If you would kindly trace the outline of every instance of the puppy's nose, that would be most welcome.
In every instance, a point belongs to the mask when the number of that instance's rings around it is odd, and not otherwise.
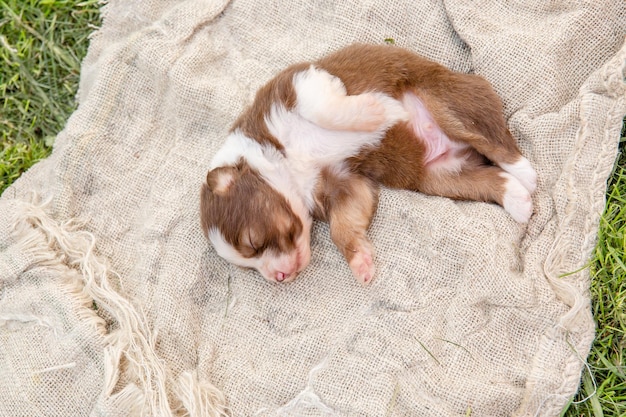
[[[290,274],[286,274],[280,271],[276,273],[276,280],[279,282],[281,282],[288,278],[289,278]]]
[[[297,273],[295,271],[287,272],[278,271],[276,274],[276,281],[278,282],[282,282],[291,278],[295,278],[295,276]]]

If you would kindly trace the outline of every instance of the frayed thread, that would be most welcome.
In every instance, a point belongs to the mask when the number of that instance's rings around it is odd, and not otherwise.
[[[66,369],[70,369],[76,367],[76,362],[69,362],[71,363],[57,365],[55,366],[39,370],[33,372],[33,374],[40,374],[57,371],[58,370]]]
[[[60,324],[52,322],[49,318],[27,313],[4,313],[0,315],[0,326],[10,328],[10,329],[18,326],[23,323],[33,323],[39,326],[51,329],[54,335],[58,336],[60,328]]]
[[[174,416],[167,392],[168,373],[164,363],[156,353],[156,333],[152,332],[142,311],[118,293],[109,280],[109,276],[114,275],[106,263],[95,254],[95,238],[91,233],[78,229],[82,225],[74,220],[59,224],[46,213],[45,209],[49,202],[39,203],[34,196],[34,203],[20,202],[13,219],[15,237],[33,262],[39,259],[51,268],[64,268],[64,289],[85,308],[80,309],[104,337],[104,386],[97,409],[107,415],[104,405],[123,407],[127,415]],[[180,396],[184,406],[189,407],[187,415],[193,416],[198,415],[221,416],[226,408],[224,396],[210,383],[184,377],[174,391]],[[104,321],[90,308],[94,301],[117,322],[118,328],[107,334]],[[130,382],[117,393],[113,393],[120,379],[120,365],[123,358],[125,362],[124,376]]]
[[[205,380],[199,380],[196,371],[185,371],[178,377],[178,382],[174,387],[175,394],[180,400],[184,408],[181,412],[183,417],[201,416],[206,417],[226,417],[230,415],[230,410],[225,406],[226,400],[222,392],[209,382]]]
[[[314,366],[309,372],[307,379],[307,385],[297,396],[276,411],[276,416],[299,416],[304,409],[314,409],[323,413],[327,416],[330,417],[338,415],[332,408],[323,403],[319,396],[315,392],[313,388],[314,379],[321,370],[327,366],[327,358],[324,358],[321,362]]]

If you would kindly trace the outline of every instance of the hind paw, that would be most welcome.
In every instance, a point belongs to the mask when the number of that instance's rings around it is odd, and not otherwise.
[[[512,164],[500,164],[501,168],[516,178],[528,191],[531,195],[535,191],[537,184],[537,173],[531,165],[529,160],[524,157],[520,157],[518,161]]]
[[[507,181],[505,185],[505,192],[503,198],[503,207],[513,218],[515,220],[520,223],[527,223],[532,215],[532,199],[529,191],[518,179],[511,175],[504,172],[502,175]]]

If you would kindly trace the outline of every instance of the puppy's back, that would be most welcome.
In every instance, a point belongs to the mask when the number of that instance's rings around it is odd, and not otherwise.
[[[349,95],[360,94],[367,91],[379,91],[396,98],[409,87],[421,85],[426,89],[430,89],[445,85],[454,74],[443,66],[402,48],[388,45],[353,44],[321,59],[316,63],[322,68],[341,79],[344,83]]]

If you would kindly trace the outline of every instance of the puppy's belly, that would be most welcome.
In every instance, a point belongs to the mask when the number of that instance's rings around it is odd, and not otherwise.
[[[466,144],[452,141],[441,129],[436,122],[430,112],[419,98],[411,92],[406,92],[401,99],[403,105],[410,116],[409,124],[413,131],[417,139],[421,141],[425,147],[424,160],[424,168],[430,171],[441,171],[456,172],[460,171],[467,155],[465,151],[469,146]]]

